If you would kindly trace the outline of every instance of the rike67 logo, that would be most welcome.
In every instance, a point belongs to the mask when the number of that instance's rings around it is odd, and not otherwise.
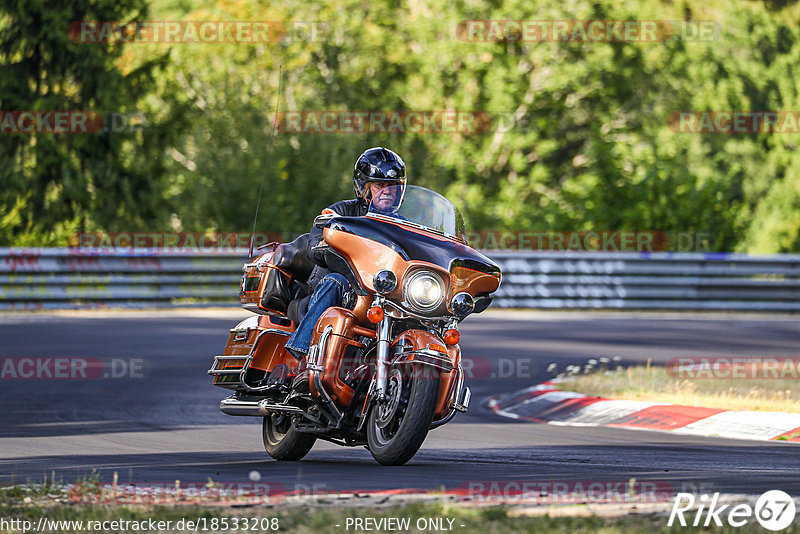
[[[740,527],[746,525],[753,517],[764,528],[771,531],[779,531],[785,529],[793,522],[796,512],[796,505],[791,496],[781,490],[770,490],[761,495],[753,506],[747,503],[741,503],[733,505],[729,503],[725,504],[720,503],[720,494],[715,492],[710,501],[708,495],[701,495],[698,503],[693,494],[687,493],[677,493],[667,526],[672,526],[676,520],[682,526],[704,527],[715,526],[723,527],[725,523],[732,527]]]

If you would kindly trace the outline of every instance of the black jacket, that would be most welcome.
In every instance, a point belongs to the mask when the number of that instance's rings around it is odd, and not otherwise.
[[[313,287],[319,279],[325,276],[329,272],[325,261],[323,251],[313,248],[324,241],[322,235],[324,226],[334,217],[338,215],[343,216],[364,216],[368,211],[369,203],[364,199],[358,198],[351,200],[344,200],[336,203],[323,210],[321,214],[315,218],[314,223],[309,232],[308,247],[306,253],[307,257],[317,265],[309,280],[309,284]]]
[[[338,215],[345,216],[362,216],[367,214],[369,205],[368,201],[360,198],[352,200],[344,200],[336,203],[323,210],[321,214],[315,218],[314,223],[309,232],[309,237],[306,250],[302,251],[315,265],[307,281],[308,286],[312,292],[314,288],[322,278],[331,272],[327,267],[322,250],[314,250],[314,247],[323,242],[322,232],[324,227],[330,219]],[[307,311],[311,295],[309,294],[302,298],[296,298],[288,304],[287,317],[298,324]]]

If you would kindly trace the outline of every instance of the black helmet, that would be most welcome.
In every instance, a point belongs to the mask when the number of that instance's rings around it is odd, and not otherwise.
[[[368,184],[372,182],[381,182],[399,184],[404,192],[406,180],[405,164],[398,154],[388,149],[381,147],[376,147],[366,150],[358,159],[354,167],[353,181],[356,197],[368,199],[370,194]]]

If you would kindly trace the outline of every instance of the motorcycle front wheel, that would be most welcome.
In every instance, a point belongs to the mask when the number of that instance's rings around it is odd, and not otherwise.
[[[273,459],[281,461],[297,461],[304,457],[312,448],[316,440],[315,436],[297,431],[292,423],[290,416],[273,414],[264,417],[262,427],[263,440],[266,451]]]
[[[395,368],[390,371],[387,382],[386,402],[374,406],[370,413],[367,429],[368,447],[374,459],[383,465],[403,465],[414,456],[424,442],[433,419],[439,394],[440,382],[438,373],[433,373],[428,369],[416,366],[410,376],[404,376],[400,370]]]

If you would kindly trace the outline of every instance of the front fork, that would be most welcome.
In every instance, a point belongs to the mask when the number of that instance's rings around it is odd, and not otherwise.
[[[377,332],[377,344],[376,373],[375,386],[373,391],[374,399],[379,403],[386,401],[386,396],[388,369],[390,359],[389,352],[391,340],[390,335],[390,326],[391,317],[385,313],[378,325]],[[372,307],[379,306],[383,308],[383,297],[376,296],[372,303]],[[460,370],[459,374],[460,380],[456,391],[459,396],[463,382],[463,374]],[[466,412],[466,408],[462,408],[457,397],[455,406],[458,411]],[[446,328],[457,328],[457,320],[453,319]],[[469,404],[469,388],[466,389],[466,404]]]
[[[376,399],[379,403],[385,400],[387,384],[387,375],[389,359],[390,337],[390,316],[385,314],[378,325],[377,334],[376,380],[374,394]],[[372,306],[383,306],[383,301],[382,297],[376,296]]]

